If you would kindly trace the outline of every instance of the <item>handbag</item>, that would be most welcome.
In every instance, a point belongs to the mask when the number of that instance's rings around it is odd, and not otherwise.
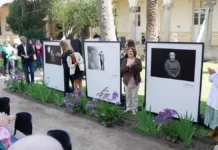
[[[37,60],[36,54],[33,55],[34,60]]]

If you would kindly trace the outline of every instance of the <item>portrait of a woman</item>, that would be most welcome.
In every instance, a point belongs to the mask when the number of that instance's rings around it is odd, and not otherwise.
[[[164,66],[164,68],[166,72],[166,77],[170,78],[174,78],[175,79],[179,78],[181,72],[181,68],[180,64],[178,60],[176,60],[176,54],[174,52],[170,52],[169,55],[169,59],[166,60]]]

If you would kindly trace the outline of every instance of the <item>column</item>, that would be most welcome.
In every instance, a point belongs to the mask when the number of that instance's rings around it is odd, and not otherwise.
[[[130,15],[131,27],[131,38],[135,43],[136,41],[136,13],[134,11],[130,11]]]
[[[205,45],[205,50],[204,59],[207,60],[212,60],[213,58],[213,54],[212,56],[211,49],[212,35],[212,31],[213,17],[214,5],[216,5],[216,0],[207,0],[206,3],[206,9],[209,9],[209,14],[208,21],[206,27],[206,32],[204,41]]]
[[[164,17],[163,22],[164,20],[163,25],[163,30],[164,28],[163,32],[164,36],[163,34],[163,40],[166,41],[170,41],[170,31],[171,15],[172,1],[166,0],[164,0],[163,6],[164,10],[164,14],[163,19]]]

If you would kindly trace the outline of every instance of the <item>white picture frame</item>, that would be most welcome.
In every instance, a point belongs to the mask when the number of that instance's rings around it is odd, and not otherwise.
[[[121,89],[120,56],[120,42],[114,42],[92,41],[85,41],[84,44],[85,63],[86,73],[86,81],[87,91],[86,93],[87,97],[94,98],[108,102],[113,103],[120,103],[121,101]],[[112,95],[115,91],[117,95],[117,98],[115,99],[112,98]],[[100,94],[105,93],[102,95]]]
[[[194,122],[198,122],[200,109],[201,88],[203,63],[204,45],[203,43],[186,43],[164,42],[147,42],[146,67],[146,73],[145,96],[145,107],[148,112],[151,108],[152,113],[158,113],[164,109],[172,109],[176,110],[179,114],[183,116],[187,114],[193,116]],[[177,66],[168,62],[174,59],[173,55],[175,56],[175,60],[171,62],[177,61]],[[170,58],[166,57],[172,57]],[[177,67],[180,66],[180,68]]]
[[[61,49],[60,44],[59,46],[60,41],[44,41],[43,44],[43,53],[44,75],[43,73],[44,79],[44,83],[50,88],[52,88],[60,91],[64,91],[64,77],[63,66],[61,58],[60,58],[54,55],[58,52],[59,52],[62,54],[63,54],[63,50]],[[54,50],[53,51],[53,52],[50,51]],[[52,55],[49,55],[50,54]]]

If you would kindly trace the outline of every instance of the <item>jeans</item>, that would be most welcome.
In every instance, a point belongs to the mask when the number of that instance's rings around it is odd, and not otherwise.
[[[23,70],[25,74],[26,81],[29,85],[30,81],[29,77],[29,73],[30,71],[31,79],[31,83],[34,83],[34,61],[24,61],[26,62],[22,62],[22,64]]]
[[[14,59],[6,59],[5,73],[7,74],[11,73],[9,74],[15,73],[15,70],[14,67],[15,69],[14,65],[15,67],[14,63]]]
[[[42,68],[43,66],[43,61],[41,56],[38,52],[37,56],[37,60],[38,68]]]

